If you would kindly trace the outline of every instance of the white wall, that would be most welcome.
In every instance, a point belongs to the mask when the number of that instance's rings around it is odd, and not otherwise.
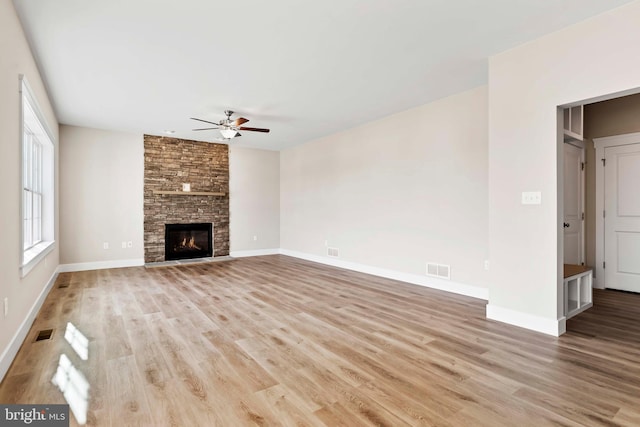
[[[451,281],[483,287],[489,285],[483,265],[488,256],[487,131],[487,87],[480,87],[337,134],[281,151],[281,248],[316,256],[326,256],[325,243],[340,250],[340,260],[409,274],[424,275],[426,262],[451,264]]]
[[[0,228],[0,306],[5,297],[9,299],[9,309],[7,317],[0,308],[0,378],[4,375],[22,341],[22,337],[16,336],[22,323],[26,322],[24,331],[29,329],[32,309],[49,282],[54,276],[58,263],[59,254],[57,241],[53,250],[24,278],[20,278],[21,220],[20,215],[21,193],[20,162],[21,157],[20,120],[20,84],[19,75],[24,74],[29,82],[47,123],[54,135],[55,153],[57,160],[58,123],[11,1],[1,1],[0,6],[0,197],[1,203]],[[56,220],[56,240],[59,239],[57,220],[58,212],[56,200],[55,216]]]
[[[270,250],[277,251],[280,247],[280,185],[279,181],[280,167],[280,152],[255,149],[241,148],[230,145],[229,155],[230,171],[230,239],[231,256],[236,256]]]
[[[127,265],[126,260],[133,260],[143,264],[143,204],[144,156],[143,135],[109,131],[62,125],[60,132],[60,264],[92,263],[88,267],[97,267],[95,263],[121,261],[112,265]],[[132,248],[122,248],[122,241],[132,243]],[[108,242],[110,249],[103,249],[103,242]]]
[[[559,168],[561,162],[557,106],[640,88],[640,57],[637,52],[640,41],[640,2],[637,1],[490,58],[489,80],[489,187],[491,272],[487,313],[489,317],[549,333],[562,332],[560,282],[562,274],[561,203],[562,175]],[[521,206],[521,191],[542,191],[542,204],[537,206]]]

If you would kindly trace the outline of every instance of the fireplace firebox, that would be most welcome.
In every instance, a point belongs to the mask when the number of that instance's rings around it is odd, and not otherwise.
[[[172,260],[211,257],[213,253],[212,223],[191,223],[189,224],[165,224],[165,260]]]

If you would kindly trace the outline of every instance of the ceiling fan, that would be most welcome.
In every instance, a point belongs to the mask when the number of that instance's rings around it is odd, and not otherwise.
[[[199,131],[219,129],[223,138],[219,140],[230,140],[241,135],[239,131],[250,131],[266,133],[270,132],[271,129],[247,127],[242,126],[243,124],[248,122],[249,120],[242,117],[235,119],[231,119],[231,117],[234,112],[230,110],[225,110],[226,119],[222,119],[217,123],[193,117],[190,119],[215,125],[215,127],[195,129],[192,130]]]

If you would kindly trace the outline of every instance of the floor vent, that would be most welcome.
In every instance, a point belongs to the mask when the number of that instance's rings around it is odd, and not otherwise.
[[[51,339],[53,333],[53,329],[45,329],[47,330],[43,330],[39,331],[36,337],[35,342],[47,340]]]
[[[448,265],[433,263],[427,263],[426,275],[429,276],[450,280],[450,266]]]
[[[68,288],[70,284],[69,282],[63,282],[58,285],[58,288]]]
[[[339,250],[340,249],[336,248],[327,247],[327,255],[331,257],[339,257]]]

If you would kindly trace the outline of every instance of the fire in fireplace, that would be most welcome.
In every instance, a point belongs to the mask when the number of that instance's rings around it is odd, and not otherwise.
[[[212,242],[212,223],[193,223],[191,224],[165,224],[165,260],[189,259],[194,258],[211,257],[213,253]]]

